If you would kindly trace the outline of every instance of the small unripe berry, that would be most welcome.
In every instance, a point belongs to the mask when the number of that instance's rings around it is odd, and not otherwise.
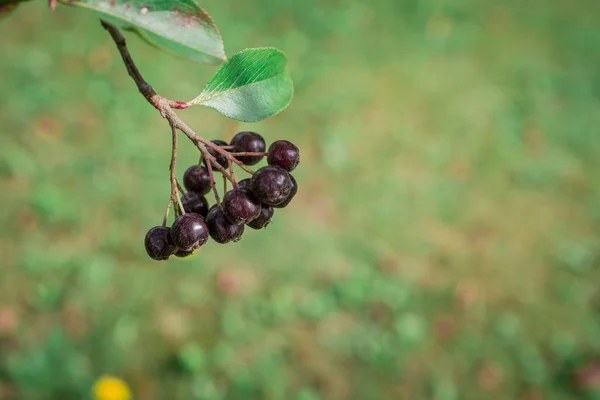
[[[186,258],[194,255],[197,250],[197,249],[189,251],[186,251],[179,249],[173,255],[179,258]]]

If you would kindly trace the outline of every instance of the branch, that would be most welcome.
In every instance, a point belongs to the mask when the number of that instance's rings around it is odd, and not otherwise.
[[[227,151],[235,146],[227,146],[221,147],[197,134],[183,122],[173,109],[186,109],[190,104],[185,102],[173,101],[163,97],[156,93],[150,84],[145,80],[136,66],[128,50],[126,41],[118,28],[104,21],[101,21],[102,27],[107,30],[115,43],[128,72],[135,83],[139,91],[150,104],[155,107],[168,122],[171,128],[173,141],[171,163],[170,167],[171,197],[165,216],[165,224],[171,204],[178,204],[181,215],[185,213],[180,198],[177,193],[179,185],[176,178],[177,129],[183,132],[198,148],[206,160],[211,180],[211,185],[218,205],[220,205],[220,199],[214,178],[213,167],[220,171],[226,179],[232,183],[234,188],[238,188],[233,169],[234,163],[251,175],[255,172],[234,156],[239,155],[264,155],[264,153],[231,153]],[[210,154],[207,148],[211,148],[217,153],[226,157],[229,161],[229,172],[217,162],[216,157]]]
[[[171,201],[178,204],[179,210],[180,215],[186,214],[178,193],[179,184],[176,178],[176,163],[178,143],[177,128],[171,123],[172,135],[172,154],[170,166],[171,197]]]
[[[187,102],[174,101],[164,98],[156,93],[150,84],[145,81],[132,59],[127,47],[126,40],[119,30],[113,25],[101,20],[102,27],[109,32],[119,51],[129,74],[137,85],[139,91],[147,100],[151,104],[160,111],[166,105],[173,108],[180,109],[184,109],[189,106]]]

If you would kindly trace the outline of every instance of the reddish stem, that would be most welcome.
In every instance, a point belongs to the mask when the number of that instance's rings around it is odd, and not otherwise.
[[[198,146],[197,146],[207,159],[207,166],[209,173],[209,174],[211,181],[211,187],[212,187],[216,202],[218,207],[221,207],[221,203],[217,188],[216,187],[216,183],[214,178],[213,167],[212,169],[213,164],[211,158],[214,160],[214,156],[213,158],[208,152],[205,147],[198,144]]]
[[[179,109],[187,109],[189,106],[190,105],[186,102],[177,101],[172,104],[171,106],[172,108]]]
[[[177,182],[176,181],[177,185],[179,191],[186,200],[189,199],[189,194],[185,192],[185,191],[180,184],[178,180]]]
[[[233,179],[232,183],[234,188],[234,189],[238,189],[238,184],[234,174],[233,165],[230,158],[228,159],[228,163],[230,174]]]

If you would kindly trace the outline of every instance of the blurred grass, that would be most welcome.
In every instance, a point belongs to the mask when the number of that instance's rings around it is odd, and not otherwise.
[[[372,4],[329,0],[223,2],[210,0],[203,3],[223,32],[228,55],[247,47],[276,46],[288,53],[297,93],[289,110],[260,124],[240,124],[201,108],[181,112],[187,123],[206,137],[227,140],[240,129],[259,130],[270,142],[284,137],[300,145],[303,162],[295,174],[301,189],[293,205],[277,214],[267,231],[247,232],[239,244],[223,246],[211,243],[192,261],[150,262],[141,244],[146,229],[160,222],[168,196],[169,130],[135,90],[108,38],[92,14],[62,6],[51,14],[40,1],[26,4],[0,24],[0,262],[3,278],[0,284],[0,399],[86,399],[96,377],[111,373],[128,381],[137,399],[485,399],[598,399],[598,392],[572,384],[572,373],[600,355],[599,292],[600,154],[600,5],[590,0],[528,2],[381,0]],[[215,70],[178,60],[131,39],[131,52],[147,79],[164,96],[184,100],[195,97]],[[197,157],[189,144],[181,149],[180,172]]]

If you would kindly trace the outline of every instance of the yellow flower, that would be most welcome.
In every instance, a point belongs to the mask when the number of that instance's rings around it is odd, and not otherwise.
[[[118,378],[110,376],[103,376],[97,380],[94,387],[95,400],[131,400],[131,393],[127,384],[122,380]]]

